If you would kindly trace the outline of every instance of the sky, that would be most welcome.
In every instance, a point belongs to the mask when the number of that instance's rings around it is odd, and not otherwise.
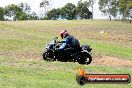
[[[25,2],[29,4],[31,7],[32,11],[35,11],[38,15],[40,11],[41,11],[39,7],[39,5],[42,0],[0,0],[0,7],[5,7],[6,5],[13,4],[20,4],[21,2]],[[72,3],[76,5],[78,4],[76,3],[80,0],[52,0],[52,8],[59,8],[63,7],[66,3]],[[93,14],[94,19],[106,19],[107,17],[102,14],[99,10],[98,0],[96,0],[96,3],[94,5],[94,16]],[[90,8],[89,10],[91,10]]]

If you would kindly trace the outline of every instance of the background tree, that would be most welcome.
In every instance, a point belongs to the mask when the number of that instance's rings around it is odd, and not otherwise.
[[[7,16],[7,19],[12,18],[14,20],[29,20],[30,18],[30,14],[31,10],[30,6],[26,3],[22,3],[18,5],[13,4],[6,6],[5,7],[5,16]]]
[[[47,19],[52,20],[57,20],[61,15],[60,9],[53,9],[49,11],[47,15]]]
[[[4,18],[4,8],[0,7],[0,20],[2,21],[6,20]]]
[[[71,3],[67,3],[62,9],[61,7],[62,12],[61,10],[61,14],[63,14],[66,19],[71,20],[76,18],[76,6],[75,5]]]
[[[34,12],[33,11],[30,15],[30,19],[28,20],[38,20],[39,19],[36,13]]]
[[[22,13],[20,16],[20,19],[18,20],[27,20],[28,19],[28,15],[26,13]]]
[[[89,6],[89,2],[85,1],[86,2],[82,2],[81,0],[78,2],[77,8],[74,4],[70,3],[68,3],[63,7],[61,9],[57,8],[59,9],[53,9],[48,12],[47,15],[46,19],[52,19],[57,20],[58,18],[61,19],[59,18],[64,19],[71,20],[80,18],[81,19],[88,19],[92,18],[92,12],[90,12],[88,8]]]
[[[128,17],[130,17],[130,24],[132,20],[132,1],[129,0],[128,3],[127,7],[129,8],[127,8],[128,12]]]
[[[81,1],[78,1],[76,9],[77,14],[76,12],[77,16],[77,18],[81,18],[82,19],[81,11],[83,10],[81,10],[84,4],[82,1],[83,0],[79,0]]]
[[[51,0],[43,0],[40,4],[40,8],[44,9],[43,10],[41,13],[41,18],[46,17],[47,17],[47,14],[51,6]]]
[[[84,6],[81,8],[81,13],[82,19],[88,19],[92,18],[92,12],[90,12],[86,5],[82,5]]]
[[[132,9],[132,0],[119,0],[119,10],[121,15],[122,13],[123,17],[124,18],[129,16],[130,9]]]
[[[89,2],[85,1],[86,2],[82,2],[82,0],[80,0],[80,2],[79,0],[76,8],[76,13],[77,11],[76,15],[77,13],[77,18],[84,19],[88,19],[92,18],[92,12],[90,12],[88,8],[89,8]]]
[[[89,5],[92,9],[92,19],[93,21],[93,17],[94,11],[93,13],[94,6],[94,2],[95,4],[96,0],[89,0]]]
[[[128,1],[126,0],[119,0],[119,10],[120,14],[124,15],[123,16],[123,19],[125,19],[125,18],[126,14],[125,16],[126,12],[127,6]]]
[[[30,17],[31,7],[26,3],[22,3],[18,5],[20,9],[21,8],[23,12],[22,14],[25,13],[27,14],[27,18],[29,21]]]
[[[12,4],[10,5],[9,5],[5,7],[5,15],[11,18],[13,18],[13,20],[19,20],[19,18],[22,12],[22,9],[17,6],[18,5]]]
[[[132,9],[130,9],[130,24],[132,21]]]
[[[111,22],[111,18],[112,16],[115,17],[117,16],[118,8],[118,0],[99,0],[99,11],[100,9],[102,13],[103,12],[105,15],[109,15],[110,20]]]

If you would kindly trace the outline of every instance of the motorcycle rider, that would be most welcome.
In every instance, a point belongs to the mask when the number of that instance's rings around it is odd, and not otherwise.
[[[66,50],[70,50],[68,51],[74,50],[80,48],[80,42],[73,36],[69,34],[66,30],[62,30],[62,32],[60,34],[61,38],[64,39],[63,43],[62,44],[59,48],[59,49],[57,50],[62,51],[65,49]]]

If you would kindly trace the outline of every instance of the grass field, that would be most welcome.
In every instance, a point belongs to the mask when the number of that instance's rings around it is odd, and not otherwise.
[[[59,34],[62,29],[66,29],[80,40],[81,44],[90,44],[93,49],[93,62],[87,66],[83,66],[88,73],[119,73],[128,74],[132,75],[132,24],[115,21],[110,22],[105,20],[97,20],[93,21],[87,20],[74,20],[72,21],[20,21],[12,22],[10,21],[0,22],[0,88],[70,88],[77,88],[81,87],[77,84],[75,79],[77,71],[78,64],[76,63],[53,62],[46,62],[42,60],[42,53],[44,48],[46,44],[56,36],[59,36]],[[82,87],[83,88],[132,88],[132,83],[128,84],[103,84],[105,85],[97,84],[89,84]],[[98,32],[102,31],[102,30],[107,32],[103,35]]]

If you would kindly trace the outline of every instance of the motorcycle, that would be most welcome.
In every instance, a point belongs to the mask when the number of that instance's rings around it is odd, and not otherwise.
[[[58,51],[58,49],[63,42],[64,41],[60,42],[56,40],[58,40],[58,37],[55,38],[50,42],[46,45],[46,51],[44,51],[43,55],[43,59],[47,61],[54,61],[69,62],[78,62],[78,63],[83,65],[86,64],[86,65],[90,64],[92,60],[92,56],[91,54],[92,48],[88,45],[83,45],[80,47],[76,49],[66,48],[66,49],[62,51]]]

